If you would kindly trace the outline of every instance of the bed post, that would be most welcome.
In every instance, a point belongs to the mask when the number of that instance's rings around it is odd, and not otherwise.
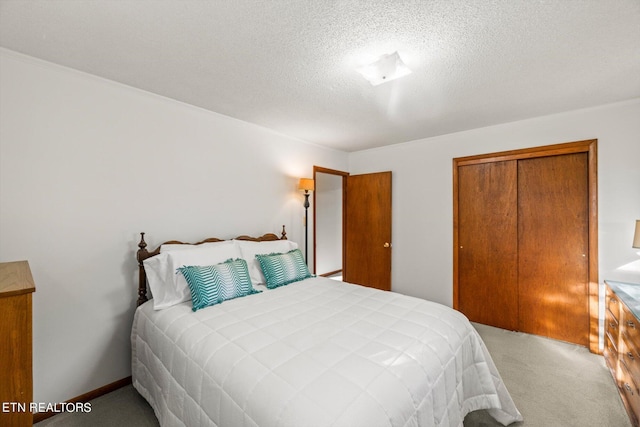
[[[287,240],[287,235],[285,229],[285,225],[282,226],[282,231],[280,239],[283,240]]]
[[[148,300],[147,295],[147,286],[146,275],[143,263],[144,259],[148,258],[149,254],[146,248],[147,244],[144,239],[144,232],[141,232],[141,239],[138,245],[137,257],[139,268],[139,280],[138,293],[137,306],[139,306]]]

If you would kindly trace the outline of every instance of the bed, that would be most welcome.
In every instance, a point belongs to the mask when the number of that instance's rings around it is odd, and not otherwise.
[[[480,336],[461,313],[434,302],[310,275],[304,266],[295,265],[299,251],[295,243],[287,241],[284,231],[282,236],[268,234],[258,238],[243,236],[231,240],[211,239],[191,245],[171,240],[150,253],[142,236],[138,252],[140,279],[137,308],[132,329],[132,378],[134,387],[149,402],[162,426],[274,427],[329,426],[462,426],[465,415],[474,410],[485,409],[504,426],[522,420]],[[252,287],[246,294],[203,306],[190,281],[192,299],[181,295],[168,305],[156,279],[166,273],[171,286],[189,276],[186,268],[222,275],[234,274],[244,280],[244,272],[250,276]],[[175,264],[167,260],[164,270],[158,268],[163,260],[177,259],[183,274],[175,274]],[[240,256],[223,260],[229,251]],[[283,284],[274,286],[274,273]],[[153,298],[147,300],[147,282]],[[204,265],[215,262],[215,268]]]

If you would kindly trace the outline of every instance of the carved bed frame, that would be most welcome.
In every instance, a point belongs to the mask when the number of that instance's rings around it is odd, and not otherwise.
[[[212,238],[208,238],[196,243],[191,243],[174,240],[164,242],[153,251],[149,252],[147,249],[147,244],[144,239],[145,232],[141,232],[141,239],[138,245],[139,249],[137,250],[136,257],[138,262],[139,274],[138,295],[137,306],[139,306],[148,300],[147,293],[147,279],[143,261],[159,254],[162,245],[169,244],[199,245],[204,243],[224,241],[226,239]],[[246,235],[242,235],[235,238],[235,240],[255,241],[258,242],[264,241],[287,240],[287,237],[284,224],[282,228],[281,236],[279,238],[276,234],[270,233],[265,234],[259,237],[253,237]]]

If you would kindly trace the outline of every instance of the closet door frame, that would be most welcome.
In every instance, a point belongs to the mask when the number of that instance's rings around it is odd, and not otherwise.
[[[597,139],[580,141],[507,151],[457,158],[453,158],[453,309],[459,309],[459,247],[458,220],[459,216],[458,195],[458,168],[464,166],[485,163],[578,153],[588,153],[588,254],[589,259],[588,268],[589,327],[589,350],[594,353],[601,353],[599,341],[599,290],[598,267],[598,230],[597,207]]]

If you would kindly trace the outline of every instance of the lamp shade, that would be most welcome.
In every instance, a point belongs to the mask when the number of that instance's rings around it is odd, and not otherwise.
[[[298,189],[300,190],[309,191],[314,191],[315,187],[315,184],[313,179],[309,178],[300,178]]]
[[[640,220],[636,220],[636,224],[635,229],[634,238],[632,246],[633,248],[637,248],[640,249]]]

